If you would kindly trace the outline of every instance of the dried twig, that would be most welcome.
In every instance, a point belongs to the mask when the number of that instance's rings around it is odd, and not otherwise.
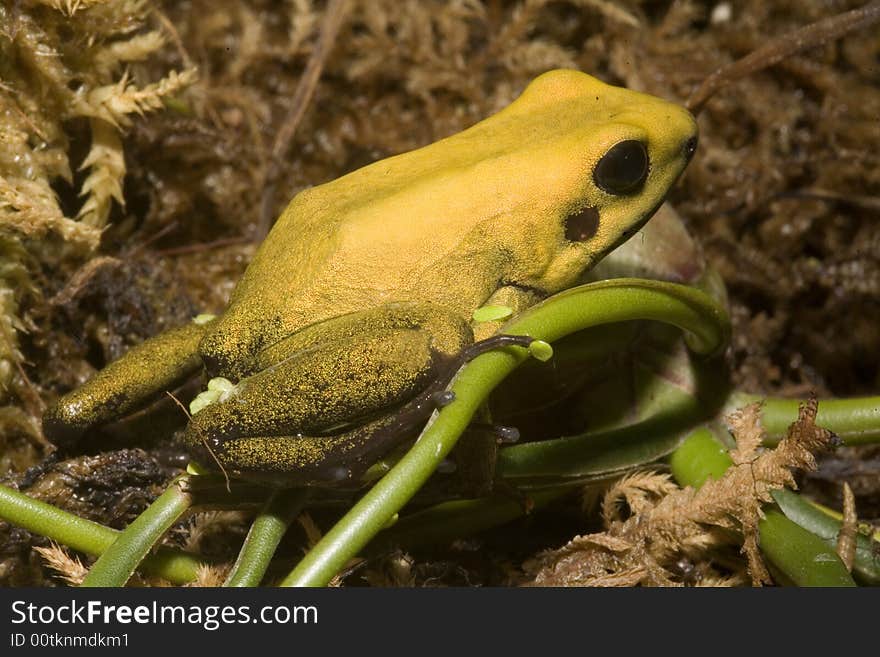
[[[840,530],[838,534],[837,546],[836,550],[847,569],[851,571],[855,558],[857,543],[858,522],[855,504],[855,498],[852,490],[848,483],[844,482],[843,489],[843,522]]]
[[[313,96],[325,64],[347,13],[348,0],[329,0],[321,25],[320,34],[291,100],[291,110],[275,138],[267,167],[256,239],[260,241],[264,238],[271,226],[277,175],[279,170],[279,161],[288,149],[297,129],[303,118]]]
[[[867,27],[880,20],[880,1],[873,1],[860,8],[818,21],[772,40],[768,43],[733,63],[717,70],[707,77],[701,85],[686,102],[686,106],[693,114],[698,114],[713,95],[730,83],[773,65],[805,49],[817,47],[829,41],[839,38],[849,32]]]

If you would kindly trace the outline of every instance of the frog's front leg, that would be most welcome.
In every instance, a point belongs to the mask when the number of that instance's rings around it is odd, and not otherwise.
[[[516,315],[539,302],[542,297],[535,291],[511,285],[506,285],[497,289],[483,305],[484,308],[493,307],[499,309],[499,314],[487,321],[481,321],[478,312],[472,323],[475,339],[481,340],[497,333],[500,327],[511,317]]]
[[[43,430],[47,438],[60,447],[71,445],[91,428],[117,420],[149,404],[165,391],[174,390],[197,372],[202,364],[198,352],[199,342],[212,325],[213,321],[200,322],[194,321],[186,325],[160,334],[129,350],[124,356],[108,365],[81,387],[65,395],[46,411],[43,420]]]
[[[413,406],[427,403],[421,397],[442,372],[447,371],[474,338],[465,319],[432,305],[394,304],[313,325],[262,351],[255,359],[259,372],[240,381],[224,400],[207,406],[194,415],[184,435],[185,442],[207,466],[215,460],[234,475],[281,484],[339,483],[342,478],[354,477],[389,450],[412,434],[400,421],[400,408],[418,412]]]

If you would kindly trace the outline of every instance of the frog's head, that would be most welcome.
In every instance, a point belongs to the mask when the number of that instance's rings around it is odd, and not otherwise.
[[[510,107],[495,117],[503,134],[519,134],[525,138],[517,157],[529,165],[512,164],[529,173],[516,179],[519,202],[509,204],[520,209],[507,219],[520,228],[513,233],[519,237],[506,246],[517,262],[508,282],[552,293],[568,286],[605,255],[638,231],[662,203],[665,195],[691,159],[697,145],[697,122],[685,108],[652,96],[609,85],[578,71],[556,70],[538,77]],[[516,130],[509,129],[512,124],[521,124]]]

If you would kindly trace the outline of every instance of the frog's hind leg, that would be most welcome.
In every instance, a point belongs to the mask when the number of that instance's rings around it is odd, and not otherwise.
[[[206,444],[224,467],[232,471],[255,471],[297,468],[308,455],[320,449],[332,450],[334,445],[347,452],[343,435],[388,413],[410,402],[429,387],[447,359],[433,349],[429,332],[401,328],[382,328],[346,338],[338,335],[325,343],[304,349],[241,381],[218,402],[206,406],[193,415],[183,437],[188,447],[197,450]]]
[[[447,363],[472,342],[472,332],[464,320],[439,308],[407,303],[397,303],[320,322],[301,330],[261,351],[247,368],[253,374],[244,378],[218,402],[204,408],[194,415],[190,432],[224,441],[249,436],[339,434],[347,428],[362,424],[405,403],[427,387]],[[192,435],[184,437],[188,444],[196,445],[202,439]]]
[[[223,441],[210,441],[191,449],[204,464],[218,463],[231,474],[249,480],[282,487],[316,484],[343,486],[347,484],[359,486],[362,476],[370,466],[404,440],[413,437],[414,433],[436,407],[446,401],[443,396],[424,393],[395,413],[337,435],[327,436],[308,436],[300,434],[287,436],[249,436]]]
[[[528,347],[531,337],[498,335],[463,348],[455,358],[437,359],[430,346],[429,334],[420,331],[397,330],[390,333],[375,331],[371,336],[333,342],[318,350],[306,351],[244,381],[230,399],[197,412],[183,437],[194,454],[207,465],[215,462],[235,476],[283,486],[323,483],[357,483],[364,471],[378,459],[403,442],[414,437],[433,411],[455,399],[445,389],[461,365],[486,350],[512,345]],[[373,408],[373,419],[363,416],[364,408]],[[291,433],[290,426],[299,427],[300,433]],[[378,420],[376,410],[386,409]]]
[[[131,349],[123,356],[100,371],[83,386],[63,396],[44,413],[43,430],[47,438],[57,445],[64,447],[76,441],[91,428],[120,419],[154,401],[165,391],[173,390],[193,376],[202,365],[198,352],[198,344],[213,322],[199,323],[192,322],[184,326],[164,332]]]

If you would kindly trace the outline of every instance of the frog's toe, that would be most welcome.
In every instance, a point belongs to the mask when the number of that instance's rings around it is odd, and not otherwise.
[[[72,444],[93,427],[117,420],[144,407],[166,391],[172,391],[192,377],[201,365],[196,350],[198,342],[205,330],[204,325],[192,323],[183,327],[171,330],[156,336],[133,348],[121,358],[107,366],[81,387],[65,395],[46,411],[43,418],[43,431],[47,438],[56,444],[64,446]]]
[[[351,452],[354,445],[351,436],[346,435],[326,438],[296,435],[292,436],[261,436],[242,438],[216,444],[212,449],[213,455],[220,464],[243,478],[286,485],[333,484],[343,483],[347,480],[356,480],[358,474],[368,466],[362,465],[363,457],[357,460]]]
[[[80,395],[71,394],[64,397],[45,411],[42,422],[43,433],[49,441],[58,446],[67,446],[76,442],[97,421],[93,413],[83,412],[84,406],[86,410],[90,405],[82,400]]]

